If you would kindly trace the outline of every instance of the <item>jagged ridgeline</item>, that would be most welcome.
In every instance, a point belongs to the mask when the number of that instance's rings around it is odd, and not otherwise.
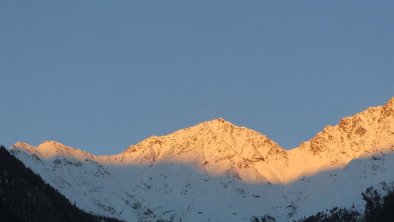
[[[47,184],[37,175],[33,173],[30,169],[26,168],[22,162],[13,156],[2,146],[0,146],[0,222],[24,222],[28,221],[47,222],[58,222],[81,221],[85,222],[102,221],[115,222],[119,220],[92,215],[81,210],[72,204],[62,195],[53,188]]]

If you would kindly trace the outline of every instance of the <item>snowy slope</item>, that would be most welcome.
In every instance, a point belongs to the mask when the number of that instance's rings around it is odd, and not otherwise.
[[[37,147],[22,143],[15,143],[11,152],[82,209],[102,215],[113,216],[129,221],[151,221],[159,219],[177,221],[249,221],[252,216],[272,215],[279,221],[286,221],[303,217],[334,207],[349,207],[353,205],[358,209],[364,208],[360,193],[370,186],[377,186],[383,181],[390,182],[394,181],[394,134],[394,97],[383,106],[369,108],[362,112],[343,119],[335,126],[327,126],[312,139],[291,150],[287,151],[266,136],[252,130],[234,125],[222,119],[216,119],[160,137],[154,136],[128,148],[122,153],[111,156],[96,156],[49,140]]]
[[[42,177],[45,181],[58,190],[81,209],[100,215],[119,218],[125,220],[132,218],[144,218],[143,213],[133,209],[133,205],[137,202],[107,170],[100,164],[94,160],[94,156],[81,150],[75,149],[53,141],[47,141],[37,147],[22,143],[16,143],[10,152],[21,160],[27,166]]]

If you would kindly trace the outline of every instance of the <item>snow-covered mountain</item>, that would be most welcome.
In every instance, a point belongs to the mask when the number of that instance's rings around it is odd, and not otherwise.
[[[238,179],[249,182],[281,182],[281,175],[277,170],[286,166],[287,162],[287,156],[286,151],[277,144],[265,136],[257,132],[243,127],[238,127],[220,118],[210,121],[201,123],[195,126],[177,131],[169,135],[160,137],[154,136],[142,141],[136,145],[130,147],[125,151],[117,155],[100,158],[100,162],[107,164],[138,165],[151,165],[161,163],[175,163],[191,166],[212,176],[231,175]]]
[[[287,221],[300,218],[333,207],[348,207],[363,208],[363,202],[360,194],[368,187],[394,181],[394,105],[394,97],[383,106],[369,108],[353,116],[344,118],[335,126],[328,126],[310,140],[291,150],[285,150],[266,136],[252,130],[234,125],[222,119],[209,121],[163,136],[153,136],[127,148],[124,152],[111,156],[98,156],[51,141],[47,141],[37,147],[18,142],[12,148],[10,152],[82,209],[101,215],[115,217],[128,221],[154,221],[158,220],[179,221],[249,221],[251,217],[269,215],[275,217],[279,221]]]

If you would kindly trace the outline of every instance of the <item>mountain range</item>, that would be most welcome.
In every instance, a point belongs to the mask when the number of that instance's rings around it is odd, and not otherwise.
[[[238,126],[220,118],[205,122],[162,136],[153,136],[129,147],[119,154],[108,156],[97,156],[79,149],[73,148],[55,141],[46,141],[37,146],[21,142],[14,143],[9,152],[39,175],[78,207],[93,214],[129,221],[249,221],[254,217],[269,217],[281,221],[297,220],[334,207],[351,208],[361,212],[365,206],[361,195],[369,186],[378,187],[383,183],[393,183],[394,176],[394,96],[384,106],[370,107],[357,114],[341,119],[337,125],[325,127],[311,139],[290,150],[286,150],[265,135],[250,129]]]

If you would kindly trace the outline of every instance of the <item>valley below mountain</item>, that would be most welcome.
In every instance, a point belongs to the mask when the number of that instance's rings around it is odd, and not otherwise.
[[[109,156],[97,156],[79,149],[73,148],[55,141],[46,141],[37,146],[17,141],[8,151],[78,207],[93,214],[128,221],[250,221],[253,217],[262,218],[268,216],[278,221],[294,221],[334,207],[353,209],[362,212],[366,206],[361,194],[369,187],[380,188],[382,183],[391,184],[394,179],[394,96],[384,106],[370,107],[357,114],[343,118],[336,126],[327,126],[311,139],[290,150],[286,150],[265,135],[244,127],[237,126],[221,118],[205,122],[162,136],[153,136],[127,148],[121,153]]]

